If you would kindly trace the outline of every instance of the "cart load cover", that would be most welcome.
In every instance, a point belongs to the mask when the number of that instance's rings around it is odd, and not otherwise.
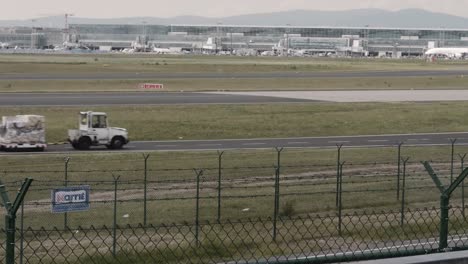
[[[35,115],[18,115],[16,116],[4,116],[2,119],[2,123],[0,126],[0,144],[16,144],[14,143],[23,144],[27,143],[30,144],[35,144],[40,143],[45,144],[45,119],[43,116]]]

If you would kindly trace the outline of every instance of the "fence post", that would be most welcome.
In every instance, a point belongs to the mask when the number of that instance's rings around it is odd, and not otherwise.
[[[4,184],[0,181],[0,195],[3,201],[4,206],[6,210],[5,219],[6,242],[5,253],[5,264],[15,264],[15,242],[16,220],[16,214],[19,208],[22,203],[27,192],[33,180],[34,179],[26,178],[23,182],[21,188],[18,192],[14,202],[12,204],[10,201]]]
[[[23,264],[24,245],[24,199],[21,204],[20,227],[20,234],[21,232],[20,239],[20,254],[19,258],[20,260],[20,264]]]
[[[399,201],[400,197],[400,180],[401,162],[401,148],[403,144],[403,142],[400,142],[398,145],[398,149],[397,158],[398,162],[397,167],[397,201]]]
[[[145,227],[147,224],[147,161],[150,155],[151,154],[143,154],[144,162],[144,200],[144,205],[143,212],[144,216],[143,223]]]
[[[117,176],[117,177],[113,175],[114,185],[114,199],[113,218],[113,242],[112,253],[115,258],[116,256],[116,238],[117,220],[117,195],[118,183],[120,176]]]
[[[222,157],[224,153],[224,151],[220,151],[216,152],[218,153],[218,205],[217,210],[217,222],[220,223],[221,215],[221,185],[222,167]]]
[[[203,174],[203,170],[202,169],[196,170],[198,169],[194,169],[194,170],[196,174],[196,198],[195,225],[195,235],[196,245],[197,247],[200,245],[199,234],[199,210],[200,190],[200,178]]]
[[[63,160],[65,161],[64,166],[64,186],[67,187],[68,185],[68,166],[70,159],[70,157],[67,157]],[[68,227],[68,214],[66,211],[64,214],[64,229],[66,230]]]
[[[464,183],[464,179],[461,184],[462,194],[462,213],[464,220],[466,220],[465,209],[465,196]],[[465,170],[464,169],[464,161],[467,155],[467,153],[463,154],[465,155],[458,154],[459,157],[461,161],[461,171]]]
[[[341,164],[340,162],[339,179],[339,197],[338,202],[339,200],[338,209],[338,221],[339,219],[338,227],[339,235],[342,236],[342,187],[343,167],[345,163],[346,162],[342,162]]]
[[[338,208],[339,202],[338,204],[339,194],[339,181],[340,173],[341,155],[341,149],[343,145],[344,144],[337,144],[337,167],[336,188],[336,195],[335,200],[336,204],[336,208]]]
[[[448,232],[449,212],[449,197],[444,191],[443,195],[442,193],[440,198],[441,216],[439,244],[439,249],[442,250],[448,247]]]
[[[446,188],[443,186],[440,180],[428,162],[427,161],[422,163],[441,193],[440,198],[440,211],[441,209],[440,218],[440,223],[439,246],[439,251],[444,251],[448,246],[448,235],[449,213],[450,206],[449,208],[450,197],[453,192],[464,180],[468,175],[468,168],[463,170],[453,183],[452,182],[448,188]]]
[[[400,221],[401,226],[403,226],[405,217],[404,215],[405,213],[405,196],[406,178],[406,165],[409,159],[409,157],[405,158],[407,159],[402,159],[403,163],[403,173],[402,178],[403,176],[402,183],[402,191],[401,210],[401,223]]]
[[[455,144],[457,140],[458,139],[450,139],[451,145],[451,160],[450,177],[450,183],[453,183],[453,179],[454,163],[454,150]]]
[[[273,241],[276,241],[277,223],[278,208],[277,205],[277,194],[276,196],[278,182],[278,178],[279,172],[278,174],[278,169],[275,165],[274,167],[275,171],[274,188],[275,193],[274,196],[274,203],[273,222]]]
[[[277,217],[279,213],[280,195],[280,181],[281,163],[281,153],[283,150],[283,148],[275,148],[277,152],[277,173],[276,178],[277,176],[277,183],[276,187],[277,189],[276,194],[277,200],[276,204],[277,208]]]
[[[276,241],[277,231],[277,220],[279,213],[279,195],[280,189],[279,185],[280,177],[281,155],[283,148],[280,148],[276,147],[275,149],[277,152],[277,163],[275,167],[275,181],[274,206],[273,227],[273,241]]]

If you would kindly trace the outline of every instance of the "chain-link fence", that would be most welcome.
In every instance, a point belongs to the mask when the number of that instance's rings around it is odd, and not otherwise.
[[[273,219],[248,219],[236,221],[210,222],[203,222],[198,225],[186,224],[175,224],[154,226],[132,225],[78,227],[71,229],[66,229],[51,227],[27,228],[20,233],[21,243],[17,243],[17,263],[222,263],[227,262],[242,263],[247,262],[251,263],[285,261],[303,261],[332,262],[418,254],[435,252],[438,248],[439,209],[421,209],[404,211],[405,223],[400,223],[400,212],[385,211],[343,215],[340,229],[338,218],[333,215],[306,215],[298,217],[278,217],[275,232]],[[467,236],[468,224],[462,214],[461,208],[451,208],[449,246],[453,249],[462,249],[468,247]],[[4,237],[3,228],[0,235]]]
[[[336,261],[423,253],[438,249],[439,208],[440,192],[419,161],[435,157],[431,164],[441,180],[448,186],[464,168],[466,147],[453,144],[433,149],[425,147],[423,155],[419,149],[400,145],[393,148],[351,149],[312,150],[308,149],[279,149],[260,151],[235,151],[182,154],[173,153],[144,155],[139,154],[102,156],[60,156],[2,157],[4,168],[1,177],[10,193],[19,188],[23,178],[27,176],[35,179],[18,214],[17,257],[19,263],[112,263],[116,262],[159,263],[210,263],[234,261],[266,261],[271,258],[328,261]],[[51,213],[51,190],[62,187],[90,185],[90,211],[62,214]],[[462,183],[452,196],[451,205],[457,208],[450,210],[450,230],[454,235],[449,241],[449,247],[463,248],[465,244],[465,187]],[[4,227],[0,236],[5,237]],[[0,253],[4,254],[4,243]]]

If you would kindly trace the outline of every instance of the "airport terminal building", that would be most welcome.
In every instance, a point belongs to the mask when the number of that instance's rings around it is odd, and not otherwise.
[[[444,28],[420,29],[377,28],[373,27],[307,27],[285,26],[265,26],[215,25],[111,25],[71,24],[69,29],[64,30],[41,28],[16,28],[0,29],[0,42],[9,43],[10,47],[33,48],[42,48],[62,45],[66,42],[69,47],[90,49],[113,50],[133,49],[156,50],[166,50],[171,49],[197,53],[202,52],[225,52],[244,51],[256,54],[264,52],[272,52],[276,54],[294,51],[300,51],[304,54],[329,53],[360,56],[422,56],[427,49],[441,47],[468,47],[468,29],[448,29]]]

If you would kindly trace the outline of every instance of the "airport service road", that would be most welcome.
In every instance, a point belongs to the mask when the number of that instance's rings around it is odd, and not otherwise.
[[[5,73],[0,73],[0,80],[140,80],[163,79],[200,79],[223,78],[238,78],[242,79],[263,78],[345,78],[356,77],[361,78],[370,77],[413,77],[436,76],[445,76],[468,75],[468,70],[411,70],[407,71],[358,71],[336,72],[270,72],[264,73],[260,72],[250,73],[158,73],[136,72],[125,72],[117,73],[113,72],[109,73],[104,72],[96,73]]]
[[[123,92],[121,93],[6,93],[0,94],[0,106],[69,106],[92,105],[146,105],[179,104],[237,104],[260,103],[279,103],[302,102],[310,102],[311,100],[302,99],[248,95],[218,94],[213,93],[165,92],[135,92],[133,93]]]
[[[388,147],[395,146],[402,142],[407,146],[425,146],[450,145],[450,139],[457,139],[457,146],[464,145],[468,145],[468,133],[442,133],[430,134],[417,134],[383,135],[351,136],[325,137],[280,138],[258,139],[240,139],[218,140],[189,140],[167,141],[139,141],[131,142],[121,151],[126,152],[160,151],[215,150],[242,149],[266,149],[278,147],[291,148],[334,148],[338,145],[342,145],[346,148],[356,148],[361,147],[365,148],[376,147]],[[80,151],[73,150],[69,144],[63,145],[50,145],[45,153],[63,153],[74,152],[79,153]],[[105,147],[100,148],[94,148],[88,152],[104,151],[108,151]],[[0,152],[3,154],[11,154],[11,152]]]

